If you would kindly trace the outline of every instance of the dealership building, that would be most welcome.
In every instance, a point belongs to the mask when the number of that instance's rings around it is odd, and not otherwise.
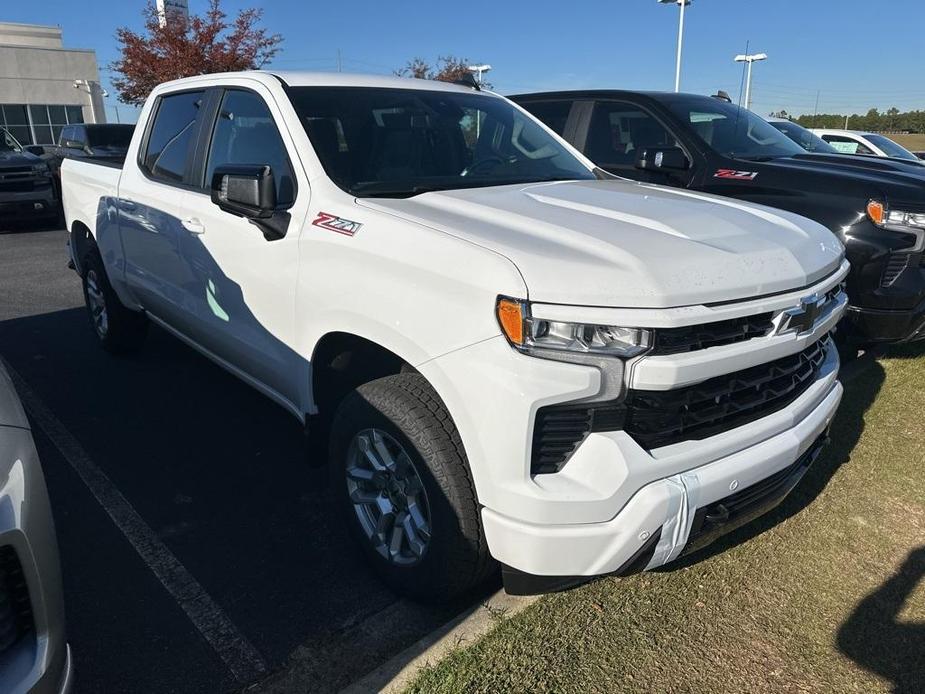
[[[62,128],[67,124],[105,122],[105,110],[96,57],[94,50],[64,48],[60,27],[9,23],[0,23],[0,126],[4,127],[22,144],[47,144],[56,142]]]

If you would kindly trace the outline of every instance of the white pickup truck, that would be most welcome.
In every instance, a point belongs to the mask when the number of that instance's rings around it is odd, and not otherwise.
[[[169,331],[281,405],[329,442],[331,468],[344,516],[378,573],[398,592],[435,600],[469,589],[500,568],[509,593],[558,590],[595,576],[661,566],[775,505],[797,483],[820,450],[842,394],[830,334],[846,308],[844,247],[827,229],[794,214],[711,196],[611,178],[520,108],[500,96],[460,85],[370,76],[254,72],[195,77],[158,86],[143,108],[123,167],[67,159],[63,167],[63,195],[73,263],[82,280],[92,323],[102,346],[114,353],[137,349],[149,322]]]

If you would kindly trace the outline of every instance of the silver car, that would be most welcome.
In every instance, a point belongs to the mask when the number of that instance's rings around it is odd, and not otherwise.
[[[72,667],[69,647],[66,641],[61,576],[56,537],[45,482],[27,419],[8,373],[0,362],[0,692],[32,693],[68,692],[72,681]]]

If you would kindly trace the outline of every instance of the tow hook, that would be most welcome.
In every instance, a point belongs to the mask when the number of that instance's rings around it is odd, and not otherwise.
[[[713,525],[721,525],[727,522],[730,516],[730,512],[726,506],[721,503],[718,503],[705,515],[704,520]]]

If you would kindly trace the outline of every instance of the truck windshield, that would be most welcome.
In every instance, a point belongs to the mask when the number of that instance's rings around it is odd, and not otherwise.
[[[775,128],[783,133],[805,150],[809,152],[831,154],[840,154],[837,150],[821,138],[810,131],[796,123],[788,121],[776,121],[769,123]]]
[[[559,180],[594,179],[595,173],[536,122],[503,99],[487,94],[429,90],[352,87],[291,87],[290,97],[328,176],[342,189],[358,197],[406,197],[430,191]]]
[[[6,130],[0,127],[0,151],[6,151],[21,152],[22,148],[18,141]]]
[[[84,127],[86,127],[88,143],[91,147],[108,148],[117,148],[124,149],[128,147],[135,127],[131,125],[113,125],[97,126],[89,125]]]
[[[882,135],[871,133],[864,136],[868,140],[885,152],[888,157],[898,158],[920,162],[919,158],[914,154],[889,138]]]
[[[688,125],[695,135],[719,154],[726,157],[754,161],[765,161],[806,152],[800,146],[753,112],[733,104],[710,97],[682,97],[667,104],[675,115]]]

